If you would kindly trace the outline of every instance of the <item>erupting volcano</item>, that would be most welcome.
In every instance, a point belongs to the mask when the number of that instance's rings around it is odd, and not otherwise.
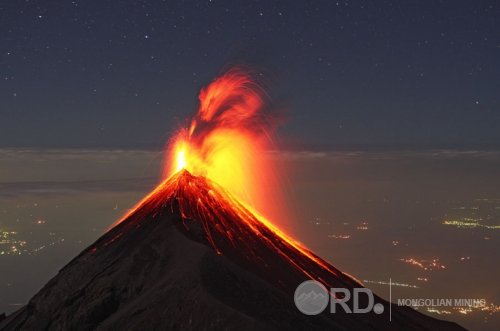
[[[24,307],[0,323],[1,330],[78,330],[101,329],[166,330],[272,330],[279,329],[316,330],[457,330],[461,328],[454,324],[433,319],[408,308],[392,306],[392,322],[389,322],[389,303],[378,297],[374,300],[384,306],[384,313],[349,314],[339,311],[333,315],[327,311],[315,316],[303,315],[293,304],[293,291],[303,280],[314,279],[329,287],[355,288],[362,287],[360,283],[322,259],[284,233],[262,214],[279,215],[274,198],[278,197],[273,167],[262,153],[273,144],[270,138],[274,120],[270,117],[266,93],[246,70],[232,69],[215,80],[200,93],[200,107],[193,119],[173,137],[169,144],[164,180],[99,239],[69,263]]]
[[[173,138],[168,150],[167,177],[183,169],[188,170],[191,174],[209,179],[223,187],[233,195],[255,209],[279,217],[284,217],[284,210],[276,210],[281,205],[274,165],[265,156],[265,151],[274,146],[271,138],[276,121],[276,116],[271,114],[268,96],[264,93],[264,89],[253,79],[249,72],[238,68],[233,68],[202,90],[199,96],[200,108],[186,128],[181,129]]]

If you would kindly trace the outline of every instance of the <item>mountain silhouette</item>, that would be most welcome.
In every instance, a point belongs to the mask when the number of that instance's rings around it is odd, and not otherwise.
[[[338,310],[331,314],[328,308],[320,314],[313,316],[303,315],[294,304],[294,291],[304,280],[315,279],[328,287],[340,287],[350,289],[363,286],[355,280],[283,234],[216,184],[182,170],[161,184],[118,224],[73,259],[22,308],[0,322],[0,330],[286,330],[464,330],[460,326],[426,316],[410,308],[392,305],[392,321],[389,321],[389,303],[375,295],[375,302],[384,305],[384,313],[348,314]],[[317,293],[309,293],[303,299],[312,301]]]

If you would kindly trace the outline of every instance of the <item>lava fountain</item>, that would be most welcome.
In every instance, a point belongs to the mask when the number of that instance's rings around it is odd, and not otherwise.
[[[261,252],[272,251],[301,274],[313,279],[324,280],[333,275],[337,277],[342,273],[310,251],[267,219],[261,211],[274,210],[277,193],[269,183],[276,183],[272,162],[265,152],[272,144],[271,133],[273,126],[265,93],[248,72],[238,68],[233,68],[216,79],[199,93],[200,109],[186,127],[179,130],[171,140],[168,147],[164,181],[114,225],[126,220],[144,220],[150,215],[160,215],[165,208],[172,209],[172,200],[179,210],[182,220],[198,220],[202,224],[207,241],[220,254],[234,254],[234,250],[227,250],[227,241],[249,260],[262,261]],[[120,233],[105,245],[118,239],[124,232]]]
[[[249,71],[238,67],[230,70],[214,80],[206,87],[202,89],[199,95],[199,110],[185,127],[180,129],[171,140],[167,152],[167,163],[165,178],[169,177],[183,169],[189,171],[192,175],[204,177],[218,184],[241,201],[266,215],[285,219],[285,213],[282,209],[277,173],[267,151],[274,147],[272,139],[276,118],[271,115],[269,98],[262,87],[258,84]]]

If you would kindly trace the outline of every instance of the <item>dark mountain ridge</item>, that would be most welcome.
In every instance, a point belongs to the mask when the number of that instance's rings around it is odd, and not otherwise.
[[[27,305],[0,322],[0,330],[249,330],[325,330],[464,330],[458,325],[428,317],[412,309],[392,305],[392,322],[389,322],[389,303],[376,296],[374,301],[384,306],[384,313],[349,314],[338,311],[334,315],[327,310],[316,316],[303,315],[294,305],[293,296],[296,287],[306,279],[316,279],[328,287],[342,287],[351,289],[362,285],[283,234],[215,184],[201,177],[193,176],[186,171],[181,171],[160,185],[137,206],[129,215],[71,261],[29,301]]]

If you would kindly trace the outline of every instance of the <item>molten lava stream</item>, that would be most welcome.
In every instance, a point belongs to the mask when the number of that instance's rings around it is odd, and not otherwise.
[[[239,68],[233,68],[215,80],[200,92],[199,98],[200,104],[198,112],[191,120],[188,126],[179,130],[171,140],[168,149],[167,157],[166,180],[147,196],[121,220],[138,213],[146,206],[148,210],[157,213],[167,197],[178,199],[181,214],[184,219],[196,219],[202,223],[208,241],[219,254],[221,252],[217,238],[224,237],[246,254],[258,255],[251,238],[258,238],[265,243],[266,249],[271,249],[280,254],[283,259],[309,278],[320,279],[333,275],[338,276],[342,273],[315,255],[297,241],[288,236],[259,212],[257,210],[274,215],[284,215],[283,211],[277,211],[276,197],[280,196],[276,190],[276,177],[273,170],[273,165],[266,156],[266,152],[272,144],[271,138],[272,120],[267,112],[268,104],[266,95],[261,87],[254,81],[249,73]],[[312,264],[322,270],[317,274],[311,274],[307,268]],[[246,256],[250,259],[258,259],[260,256]],[[234,224],[235,218],[242,224]],[[196,197],[195,201],[186,197]]]

